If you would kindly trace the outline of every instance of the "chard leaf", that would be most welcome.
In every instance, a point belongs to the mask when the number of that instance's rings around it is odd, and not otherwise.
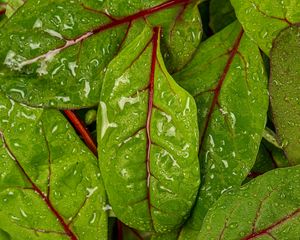
[[[106,196],[97,161],[93,155],[81,141],[65,118],[57,110],[45,110],[31,108],[18,104],[0,94],[0,154],[1,158],[0,165],[1,172],[0,179],[0,238],[17,240],[52,239],[58,240],[63,239],[97,239],[102,240],[107,238],[107,214],[103,209],[106,203]]]
[[[236,20],[236,18],[234,10],[230,2],[230,0],[211,0],[210,3],[210,10],[209,8],[210,16],[210,24],[209,22],[210,27],[214,32],[218,32],[231,23]]]
[[[300,22],[300,16],[299,12],[300,6],[300,1],[278,0],[231,0],[232,5],[234,8],[238,19],[242,25],[245,31],[259,46],[268,56],[272,47],[272,43],[280,31],[287,27],[295,23]]]
[[[197,240],[229,239],[253,240],[256,239],[298,239],[300,235],[300,194],[298,190],[300,182],[300,166],[274,170],[263,175],[248,183],[239,189],[231,191],[223,195],[209,211],[206,217],[200,233]]]
[[[105,77],[98,114],[98,147],[100,167],[110,203],[116,216],[127,225],[142,231],[154,231],[160,233],[173,230],[179,227],[187,217],[195,199],[199,187],[200,177],[199,163],[197,154],[199,137],[197,123],[197,113],[195,101],[187,92],[177,85],[168,73],[164,65],[159,48],[159,30],[146,28],[143,33],[122,51],[109,65]]]
[[[64,108],[78,108],[98,105],[102,81],[108,64],[117,54],[123,48],[142,32],[146,23],[162,26],[164,33],[162,42],[169,69],[173,72],[183,67],[190,58],[200,42],[201,32],[201,23],[197,7],[197,2],[192,0],[158,0],[150,2],[146,1],[135,1],[130,4],[124,0],[113,0],[95,1],[81,0],[69,1],[65,0],[51,1],[28,0],[6,23],[0,30],[0,84],[3,91],[13,99],[34,106],[40,106]]]
[[[271,104],[274,124],[276,128],[276,132],[278,136],[278,139],[282,146],[291,166],[300,163],[300,103],[299,97],[300,91],[300,25],[299,25],[288,28],[281,32],[274,42],[274,46],[271,53],[271,75],[270,86]]]
[[[267,80],[259,49],[244,33],[239,23],[235,22],[226,28],[201,44],[192,61],[180,72],[174,76],[177,81],[194,96],[198,109],[198,119],[200,135],[200,147],[199,154],[202,171],[202,181],[198,199],[191,217],[180,234],[180,239],[195,239],[195,232],[199,231],[204,217],[207,211],[223,192],[241,184],[254,164],[265,125],[268,107]]]

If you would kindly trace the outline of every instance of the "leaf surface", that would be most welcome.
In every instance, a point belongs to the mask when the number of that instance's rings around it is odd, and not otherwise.
[[[272,43],[280,31],[289,26],[295,23],[300,22],[300,1],[278,0],[231,0],[232,5],[234,8],[238,19],[242,25],[244,29],[251,39],[253,39],[265,53],[269,56],[270,51],[272,47]]]
[[[81,0],[69,1],[65,0],[51,1],[28,0],[6,23],[0,31],[0,81],[2,90],[13,99],[35,106],[40,106],[64,108],[76,108],[87,107],[98,104],[102,82],[108,64],[118,53],[124,47],[140,34],[144,27],[146,22],[163,27],[164,35],[162,42],[165,50],[164,54],[168,60],[169,70],[174,71],[180,69],[190,58],[200,41],[201,35],[201,22],[195,1],[189,0],[170,0],[140,1],[129,3],[124,0],[111,0],[97,1]]]
[[[235,186],[239,186],[250,171],[255,161],[266,120],[268,106],[267,83],[266,75],[260,53],[257,47],[244,33],[239,23],[235,22],[201,44],[193,60],[180,72],[174,76],[178,83],[190,92],[195,98],[198,109],[198,119],[200,135],[200,147],[199,154],[202,171],[202,181],[198,199],[192,215],[180,234],[180,239],[195,239],[195,234],[201,226],[202,221],[207,211],[223,192]]]
[[[267,173],[253,180],[239,189],[231,191],[223,195],[209,211],[205,219],[203,226],[199,235],[198,240],[229,239],[254,240],[281,239],[298,239],[300,235],[300,194],[298,190],[300,182],[300,166],[289,168],[277,169]]]
[[[107,70],[101,95],[101,100],[98,112],[98,147],[100,167],[110,203],[116,216],[127,225],[142,231],[166,232],[179,228],[188,215],[193,204],[199,187],[200,177],[199,163],[197,154],[199,137],[197,127],[197,114],[196,105],[192,97],[187,92],[177,85],[168,73],[164,65],[159,49],[159,30],[146,28],[142,34],[118,55],[110,64]]]
[[[300,158],[300,99],[299,101],[300,88],[300,25],[299,25],[288,28],[281,32],[274,42],[274,46],[271,53],[271,70],[270,91],[273,120],[279,140],[291,165],[300,164]]]
[[[102,240],[107,238],[107,214],[103,209],[106,204],[106,196],[97,161],[93,155],[81,141],[65,118],[58,111],[50,110],[35,109],[16,103],[0,94],[0,154],[1,158],[0,167],[1,171],[0,180],[0,239],[6,239],[23,240],[26,235],[26,240],[45,239],[97,239]]]

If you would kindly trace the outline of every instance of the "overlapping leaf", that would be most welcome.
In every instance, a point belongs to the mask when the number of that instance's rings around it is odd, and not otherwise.
[[[231,191],[222,196],[214,206],[209,210],[200,233],[197,240],[206,240],[239,239],[243,240],[262,239],[298,239],[300,235],[300,194],[299,190],[300,178],[300,166],[290,168],[273,170],[241,187],[241,189]]]
[[[132,41],[143,29],[146,21],[154,25],[159,25],[163,27],[164,35],[162,42],[164,47],[164,54],[167,58],[168,67],[171,71],[179,69],[188,61],[199,43],[201,35],[201,25],[195,0],[172,0],[140,1],[132,2],[116,0],[95,1],[81,0],[69,1],[65,0],[53,1],[28,0],[6,23],[0,30],[0,82],[2,90],[13,98],[31,105],[39,105],[63,108],[85,107],[98,104],[101,86],[107,65],[118,53],[120,49]]]
[[[107,215],[105,211],[106,198],[96,158],[89,151],[80,140],[69,124],[59,112],[52,110],[33,109],[16,103],[0,95],[0,193],[0,239],[24,240],[45,239],[81,239],[97,239],[102,240],[107,238]]]
[[[179,227],[187,217],[196,197],[200,180],[200,174],[198,156],[198,134],[196,105],[193,98],[184,90],[178,86],[168,73],[164,65],[159,49],[159,30],[146,28],[142,34],[118,55],[109,65],[104,82],[98,114],[98,146],[100,167],[110,203],[116,216],[127,225],[143,231],[149,231],[164,232],[173,230]]]
[[[300,87],[300,25],[288,28],[280,33],[276,39],[271,54],[271,72],[270,89],[272,112],[274,122],[280,143],[282,144],[287,157],[291,165],[299,164],[300,162],[300,99],[299,101]]]
[[[235,13],[233,8],[231,5],[230,0],[211,0],[210,3],[210,7],[209,11],[210,17],[209,24],[211,28],[214,32],[218,32],[231,23],[236,19]]]
[[[253,39],[268,56],[272,47],[272,43],[280,31],[289,26],[295,23],[300,22],[300,16],[299,12],[300,6],[300,1],[280,0],[230,0],[235,10],[238,19],[243,26],[244,29],[251,39]]]
[[[202,221],[207,211],[223,192],[241,184],[254,164],[266,120],[268,106],[267,81],[260,53],[257,47],[244,33],[240,25],[236,21],[220,32],[201,44],[193,60],[180,72],[174,76],[177,81],[195,97],[198,108],[198,118],[200,133],[200,164],[202,168],[202,184],[197,202],[191,218],[181,232],[180,239],[195,239],[194,233],[199,230]]]

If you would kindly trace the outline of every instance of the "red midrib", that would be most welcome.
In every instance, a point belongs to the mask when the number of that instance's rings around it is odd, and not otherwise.
[[[68,235],[71,240],[78,240],[77,236],[73,232],[63,218],[56,209],[55,209],[50,200],[39,188],[31,179],[22,166],[14,154],[9,147],[6,141],[2,132],[0,132],[0,136],[5,146],[5,147],[9,154],[15,161],[18,167],[25,177],[32,187],[32,188],[42,199],[46,204],[50,210],[57,219],[63,228],[66,234],[67,235]]]
[[[268,227],[259,231],[260,232],[255,232],[250,234],[240,240],[249,240],[254,239],[256,238],[270,233],[270,231],[282,224],[296,216],[300,214],[300,208],[299,208],[290,214],[284,217],[278,221],[274,223]]]
[[[151,175],[150,162],[151,143],[152,145],[151,138],[151,122],[153,106],[154,90],[155,72],[156,68],[157,56],[158,41],[159,35],[159,28],[154,28],[153,33],[152,42],[153,48],[152,46],[151,67],[150,78],[149,82],[149,86],[148,107],[147,117],[146,128],[147,139],[146,152],[146,172],[147,180],[146,178],[147,186],[147,197],[149,213],[152,220],[151,208],[150,189],[150,179]]]
[[[201,151],[204,143],[204,139],[206,135],[206,133],[208,129],[212,114],[213,114],[216,104],[217,106],[219,96],[225,79],[229,71],[234,58],[238,51],[239,46],[244,32],[245,31],[241,30],[232,48],[229,53],[229,57],[222,74],[215,89],[213,89],[214,95],[209,111],[207,115],[205,125],[204,130],[200,139],[201,140],[199,149],[199,153]]]
[[[91,136],[90,132],[87,129],[85,125],[76,115],[73,111],[69,110],[64,110],[64,112],[74,127],[82,137],[84,141],[88,147],[93,153],[96,157],[97,155],[97,147],[94,141]]]
[[[127,16],[123,18],[118,19],[114,19],[112,22],[99,27],[91,31],[95,34],[105,30],[108,29],[112,28],[116,26],[131,22],[137,19],[142,18],[160,11],[171,7],[178,4],[185,4],[191,1],[189,0],[172,0],[168,1],[148,9],[142,10],[134,14]]]

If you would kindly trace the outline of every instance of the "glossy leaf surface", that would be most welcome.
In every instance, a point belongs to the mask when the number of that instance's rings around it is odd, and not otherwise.
[[[274,170],[263,175],[250,182],[239,189],[231,191],[222,196],[217,202],[209,211],[206,217],[201,231],[198,240],[207,240],[236,239],[247,240],[288,239],[298,239],[300,235],[300,194],[298,190],[300,182],[300,166],[290,168]]]
[[[245,35],[240,25],[236,21],[200,45],[199,49],[194,58],[183,70],[174,76],[177,81],[195,97],[198,109],[198,119],[200,134],[200,164],[202,168],[202,184],[197,202],[192,215],[180,234],[180,239],[195,239],[195,232],[199,230],[202,221],[207,211],[222,193],[235,186],[239,186],[250,171],[255,161],[266,120],[268,106],[267,83],[266,75],[259,50],[255,44]]]
[[[218,32],[231,23],[236,19],[235,13],[233,8],[230,2],[230,0],[211,0],[210,3],[210,7],[209,11],[210,15],[210,20],[209,24],[211,28],[214,32]]]
[[[93,155],[81,141],[67,121],[58,111],[35,109],[23,106],[0,95],[0,155],[1,159],[0,166],[1,171],[0,180],[0,239],[28,240],[41,239],[73,239],[97,239],[102,240],[107,238],[107,214],[103,209],[106,204],[106,197],[97,161]]]
[[[201,24],[195,0],[172,0],[136,1],[129,5],[127,1],[113,0],[97,1],[81,0],[69,1],[65,0],[51,1],[28,0],[6,23],[0,30],[0,82],[2,90],[16,100],[32,105],[42,105],[47,107],[72,108],[86,107],[98,104],[102,82],[107,65],[118,53],[124,47],[140,34],[146,22],[163,27],[164,35],[162,42],[170,71],[174,71],[181,68],[190,58],[200,41],[201,33]]]
[[[291,165],[300,164],[300,102],[299,98],[300,92],[300,25],[288,28],[280,33],[276,39],[271,54],[271,73],[270,88],[271,102],[273,118],[279,140],[283,147],[287,157]]]
[[[300,1],[278,0],[230,0],[235,10],[238,19],[242,25],[244,29],[251,39],[253,39],[268,56],[272,47],[272,43],[280,31],[294,23],[300,22],[300,16],[299,12],[300,6]]]
[[[200,180],[200,174],[198,156],[198,134],[196,105],[193,98],[184,90],[176,84],[165,68],[159,49],[159,30],[146,28],[142,34],[119,54],[110,64],[107,70],[104,82],[98,114],[98,147],[100,167],[110,203],[116,216],[127,225],[143,231],[165,232],[178,228],[187,217],[196,197]]]

